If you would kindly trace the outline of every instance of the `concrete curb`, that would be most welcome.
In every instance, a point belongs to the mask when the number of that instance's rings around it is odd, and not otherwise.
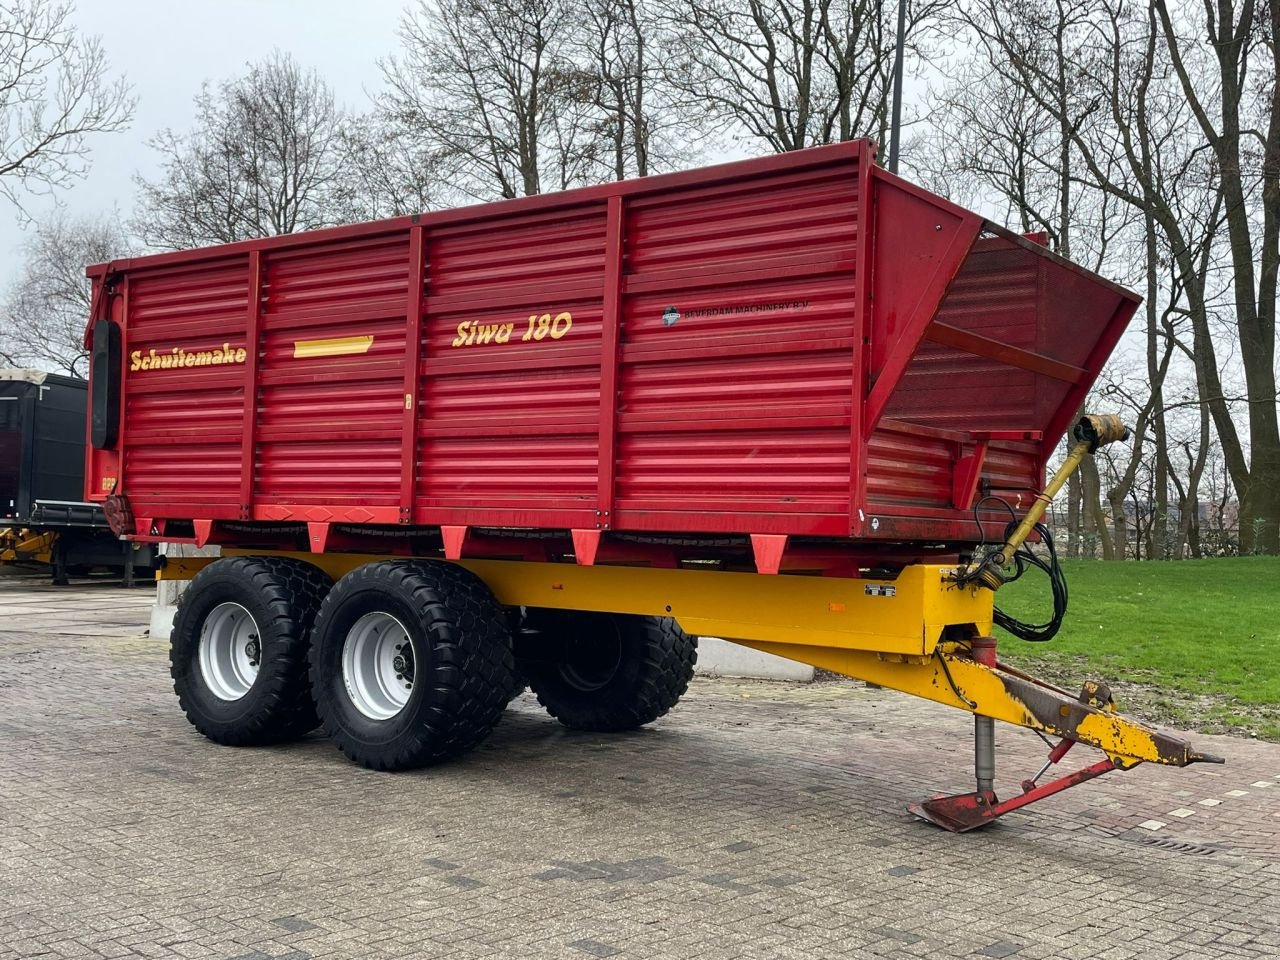
[[[801,682],[811,682],[814,677],[814,670],[812,666],[785,659],[718,638],[700,637],[698,659],[695,672],[700,675],[716,677],[720,676]]]

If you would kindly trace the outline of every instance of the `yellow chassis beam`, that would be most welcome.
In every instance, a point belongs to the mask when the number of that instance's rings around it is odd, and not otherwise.
[[[989,636],[992,627],[993,593],[976,585],[963,587],[950,581],[955,568],[935,565],[910,565],[893,581],[800,576],[767,576],[716,571],[486,560],[457,561],[483,579],[504,605],[675,617],[690,634],[719,637],[979,715],[1096,746],[1123,769],[1144,761],[1181,766],[1204,758],[1182,739],[1116,713],[1109,703],[1093,703],[999,665],[986,666],[972,657],[966,644],[949,638]],[[340,553],[296,553],[226,549],[223,556],[246,555],[290,556],[316,565],[336,580],[361,565],[395,557]],[[215,558],[168,558],[157,579],[189,579]]]
[[[690,634],[921,656],[931,654],[948,626],[960,625],[983,634],[991,632],[993,610],[991,592],[977,587],[961,587],[945,582],[955,568],[935,565],[911,565],[892,581],[803,576],[771,576],[690,569],[672,569],[491,560],[462,560],[457,563],[480,576],[504,605],[675,617]],[[289,553],[225,549],[223,554],[290,556],[314,564],[336,579],[365,564],[395,557],[339,553]],[[213,558],[168,558],[157,579],[189,579]]]
[[[1184,739],[1115,712],[1111,706],[1095,706],[1068,692],[1000,666],[989,667],[970,658],[964,644],[944,643],[929,657],[895,657],[863,651],[834,649],[815,646],[800,647],[757,641],[737,641],[755,649],[796,660],[979,715],[1097,747],[1107,753],[1118,768],[1125,769],[1144,761],[1179,766],[1211,758],[1198,753]]]

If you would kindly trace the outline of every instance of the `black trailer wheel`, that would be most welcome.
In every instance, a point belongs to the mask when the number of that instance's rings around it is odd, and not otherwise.
[[[198,572],[180,598],[171,636],[171,673],[180,704],[191,723],[205,736],[218,743],[236,746],[281,742],[301,736],[319,724],[310,695],[306,661],[312,627],[323,598],[333,584],[327,575],[312,565],[288,558],[237,557],[218,560]]]
[[[384,561],[363,566],[341,579],[324,602],[316,624],[311,671],[313,693],[324,728],[342,752],[357,763],[377,770],[400,770],[430,765],[463,754],[480,743],[500,720],[514,682],[511,632],[506,613],[483,582],[465,569],[453,564],[421,561]]]
[[[529,624],[543,635],[538,647],[540,655],[521,664],[540,703],[549,713],[571,728],[601,732],[631,730],[652,722],[674,707],[686,690],[692,676],[697,652],[697,638],[687,635],[672,618],[568,611],[531,610]]]

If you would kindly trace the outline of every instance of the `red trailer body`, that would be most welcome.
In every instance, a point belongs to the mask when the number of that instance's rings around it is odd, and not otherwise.
[[[614,549],[619,560],[661,538],[664,550],[753,536],[758,566],[841,544],[864,556],[938,544],[955,551],[980,538],[972,508],[987,487],[1025,505],[1043,479],[1045,465],[1140,300],[1136,295],[875,166],[868,142],[854,142],[663,176],[372,223],[96,265],[91,330],[118,337],[117,349],[94,356],[96,438],[87,458],[87,497],[112,502],[140,539],[242,542],[303,532],[312,550],[395,531],[440,536],[447,556],[501,554],[561,538],[581,555]],[[998,536],[1006,515],[992,513],[986,535]]]

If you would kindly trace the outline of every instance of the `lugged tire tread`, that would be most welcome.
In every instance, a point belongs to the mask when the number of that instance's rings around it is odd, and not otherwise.
[[[321,676],[321,657],[312,657],[311,680],[320,720],[328,736],[349,759],[369,768],[386,771],[424,767],[467,753],[487,737],[502,717],[513,682],[514,665],[507,616],[487,586],[471,572],[452,563],[399,560],[371,563],[348,574],[322,605],[314,631],[320,643],[342,643],[345,637],[328,638],[326,625],[346,595],[368,584],[398,590],[421,614],[431,646],[430,700],[422,705],[410,735],[393,754],[348,735],[326,686],[331,678]],[[414,683],[424,682],[419,674]]]
[[[628,630],[639,631],[641,651],[636,687],[625,697],[620,697],[607,690],[585,692],[566,687],[555,670],[530,672],[529,683],[539,702],[549,714],[570,728],[598,732],[619,732],[639,728],[667,714],[686,692],[693,675],[697,652],[697,641],[681,629],[675,619],[668,617],[613,615],[624,619]]]
[[[261,745],[284,742],[303,736],[319,724],[308,681],[308,655],[314,619],[333,581],[315,566],[292,558],[246,556],[221,559],[199,571],[179,598],[172,634],[174,638],[186,638],[187,619],[199,590],[207,583],[230,572],[239,571],[247,587],[258,593],[270,612],[270,619],[257,625],[264,632],[271,626],[278,626],[283,644],[276,644],[274,661],[279,668],[255,681],[255,690],[261,690],[259,708],[234,731],[221,730],[207,723],[192,702],[182,661],[189,656],[173,641],[170,646],[170,672],[182,711],[197,730],[209,739],[230,746]],[[192,635],[182,642],[198,643],[199,631],[191,625]]]

